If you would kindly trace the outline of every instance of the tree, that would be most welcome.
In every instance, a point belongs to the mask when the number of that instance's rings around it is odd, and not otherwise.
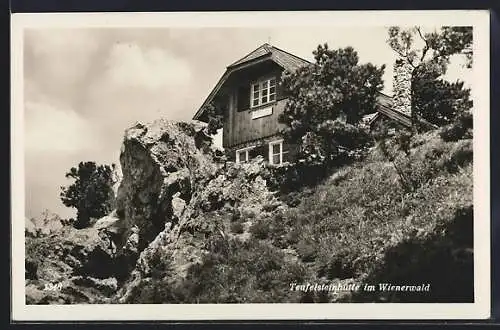
[[[215,102],[213,102],[206,105],[203,111],[207,114],[208,119],[207,132],[210,135],[215,135],[219,129],[223,127],[223,111],[221,106],[217,106]]]
[[[399,59],[404,61],[410,65],[412,77],[412,113],[436,125],[441,126],[451,123],[462,113],[473,107],[470,98],[470,89],[464,89],[464,83],[459,81],[451,83],[441,78],[446,72],[452,56],[461,55],[466,59],[465,67],[472,68],[472,27],[443,27],[438,31],[424,33],[419,26],[404,30],[398,27],[390,27],[388,32],[389,36],[387,41],[389,45],[398,55]]]
[[[80,162],[77,167],[73,167],[66,173],[65,177],[76,180],[67,187],[61,187],[60,197],[64,205],[68,207],[76,208],[77,212],[77,218],[73,225],[76,228],[84,228],[89,226],[92,218],[99,218],[109,213],[112,209],[114,205],[113,179],[114,163],[111,167],[108,165],[98,165],[94,162]]]
[[[282,132],[287,141],[301,146],[303,156],[324,160],[333,160],[344,148],[354,149],[366,142],[365,135],[358,124],[364,114],[374,112],[378,93],[383,87],[382,77],[385,66],[377,67],[370,63],[364,64],[358,64],[359,60],[357,52],[351,47],[331,51],[325,43],[318,46],[314,53],[315,63],[301,68],[294,72],[285,71],[282,77],[282,85],[288,98],[284,111],[279,118],[280,122],[286,124]]]

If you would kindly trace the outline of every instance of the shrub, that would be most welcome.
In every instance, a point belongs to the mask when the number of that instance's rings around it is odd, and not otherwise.
[[[231,222],[230,228],[231,232],[238,234],[240,234],[244,232],[244,227],[242,223],[238,222],[233,222],[232,224]]]
[[[250,228],[250,232],[253,236],[254,237],[258,239],[267,239],[269,236],[270,227],[268,223],[262,220],[258,220],[252,224]]]
[[[96,165],[95,162],[80,162],[77,167],[72,167],[66,175],[67,178],[71,178],[75,180],[72,184],[67,187],[61,187],[60,197],[65,206],[76,208],[77,212],[77,218],[73,225],[76,228],[84,228],[89,226],[91,218],[99,218],[109,213],[114,206],[115,199],[113,189],[113,179],[114,163],[112,166],[104,165]]]
[[[316,248],[316,244],[310,241],[301,240],[296,244],[295,248],[300,257],[302,261],[306,262],[310,262],[314,261],[317,255]]]
[[[471,139],[472,137],[473,120],[472,113],[468,112],[463,112],[456,118],[454,122],[448,125],[443,127],[440,131],[440,136],[443,140],[448,142],[453,141],[457,141],[461,139]]]
[[[284,218],[294,220],[285,223],[288,231],[299,228],[297,235],[298,243],[293,245],[301,259],[306,262],[312,262],[318,277],[337,278],[364,278],[372,274],[379,265],[385,261],[385,252],[403,242],[414,238],[419,239],[438,231],[438,227],[452,220],[457,209],[461,209],[472,205],[472,177],[471,173],[472,145],[470,139],[454,143],[444,142],[430,134],[426,143],[421,144],[415,149],[411,149],[406,159],[411,166],[402,169],[415,176],[415,189],[408,191],[394,182],[399,181],[399,175],[390,163],[374,161],[350,167],[342,176],[342,180],[328,180],[317,187],[312,195],[304,198],[299,206],[286,212]]]
[[[187,276],[184,280],[172,281],[145,281],[137,290],[135,302],[146,303],[251,303],[274,302],[298,302],[300,298],[300,293],[290,291],[290,283],[301,283],[310,277],[307,268],[302,265],[287,259],[282,251],[262,242],[254,240],[243,242],[236,239],[231,239],[220,245],[227,245],[228,249],[224,253],[212,252],[205,255],[200,263],[195,264],[189,268]],[[218,240],[225,240],[219,236]]]

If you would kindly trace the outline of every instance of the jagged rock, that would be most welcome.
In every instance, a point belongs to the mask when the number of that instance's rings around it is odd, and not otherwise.
[[[49,211],[50,210],[46,210],[39,216],[31,219],[25,218],[25,234],[32,237],[49,235],[57,233],[63,230],[66,226],[63,219],[56,214]]]
[[[172,201],[173,215],[175,218],[176,219],[180,219],[181,216],[186,207],[186,201],[179,197],[180,195],[180,193],[178,192],[173,196]]]
[[[104,279],[98,279],[90,277],[85,277],[80,276],[72,278],[72,283],[79,286],[95,288],[107,296],[109,296],[116,292],[118,285],[117,279],[113,277]]]
[[[91,290],[77,288],[67,281],[74,276],[100,278],[104,279],[115,275],[117,267],[117,262],[108,242],[99,235],[99,229],[94,227],[82,229],[76,229],[70,226],[65,226],[60,230],[49,235],[27,236],[26,241],[25,273],[26,285],[26,302],[33,304],[90,303],[97,302],[106,295],[104,291],[98,291],[105,288],[95,288]],[[46,284],[61,284],[61,289],[46,289]],[[103,225],[103,220],[98,224]]]
[[[229,209],[244,213],[250,210],[255,215],[262,215],[268,212],[263,209],[264,205],[273,205],[272,210],[279,210],[284,207],[282,202],[278,201],[268,189],[265,181],[262,176],[264,167],[262,159],[256,159],[246,164],[229,164],[224,168],[219,169],[215,175],[207,179],[203,185],[197,185],[190,200],[181,202],[178,198],[179,193],[175,194],[172,199],[178,221],[168,222],[164,229],[155,238],[141,253],[138,259],[137,264],[128,281],[117,294],[119,302],[123,303],[130,302],[134,293],[141,284],[150,281],[155,264],[154,259],[159,257],[168,261],[172,268],[172,281],[184,278],[191,266],[201,261],[204,254],[208,253],[207,238],[216,236],[225,237],[229,234],[229,217],[226,222],[218,223],[215,218],[229,214]]]
[[[165,120],[159,120],[146,125],[139,123],[126,131],[121,151],[120,160],[123,176],[117,195],[117,214],[130,226],[136,225],[139,229],[139,250],[143,250],[164,228],[166,222],[173,217],[172,199],[174,194],[180,193],[181,198],[187,202],[192,194],[193,186],[199,177],[205,177],[216,171],[216,166],[213,162],[211,154],[197,148],[195,142],[195,137],[203,131],[205,125],[199,122],[183,123],[178,123]]]

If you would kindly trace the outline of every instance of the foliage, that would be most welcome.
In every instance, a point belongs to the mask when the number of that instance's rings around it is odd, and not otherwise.
[[[106,165],[98,165],[94,162],[80,162],[77,167],[73,167],[65,174],[66,178],[70,178],[75,180],[72,184],[67,187],[61,187],[60,197],[65,206],[76,208],[77,212],[77,218],[74,224],[75,228],[84,228],[90,225],[91,218],[99,218],[107,214],[112,210],[114,202],[114,193],[112,188],[114,164],[112,166]]]
[[[279,121],[286,125],[282,132],[287,141],[301,146],[303,159],[326,161],[336,158],[344,149],[350,150],[362,147],[369,140],[366,133],[358,124],[364,114],[374,112],[377,94],[383,87],[382,76],[385,66],[377,67],[371,64],[358,64],[359,60],[357,52],[351,47],[331,51],[326,43],[325,46],[319,45],[313,53],[315,57],[315,63],[301,68],[294,72],[285,71],[282,77],[282,85],[288,98],[284,111],[279,117]]]
[[[410,64],[412,71],[412,111],[418,116],[438,126],[449,124],[461,113],[471,108],[470,89],[464,88],[464,83],[459,81],[451,83],[441,78],[446,72],[452,56],[459,55],[464,55],[467,61],[466,68],[472,68],[472,27],[443,27],[438,31],[424,33],[420,27],[416,27],[404,30],[398,27],[389,27],[387,44],[398,54],[400,59]]]
[[[448,142],[451,141],[457,141],[461,139],[472,139],[473,120],[471,112],[464,112],[458,116],[454,122],[444,127],[440,131],[440,136],[443,140]]]
[[[216,106],[213,102],[206,105],[203,111],[205,112],[208,118],[208,123],[207,130],[208,134],[213,135],[217,134],[217,131],[223,127],[223,114],[222,109],[218,106]]]
[[[448,229],[453,227],[460,211],[472,207],[472,141],[444,142],[435,133],[415,136],[411,140],[394,137],[387,146],[396,153],[395,160],[413,188],[408,190],[400,183],[400,177],[392,164],[368,159],[365,164],[356,163],[317,186],[312,194],[303,195],[301,203],[268,222],[270,228],[276,228],[274,222],[280,223],[285,227],[278,230],[270,229],[269,235],[273,244],[278,247],[291,246],[295,249],[300,259],[316,271],[315,276],[331,280],[353,278],[370,284],[398,279],[402,281],[406,274],[430,263],[425,261],[425,256],[432,258],[433,264],[441,264],[441,270],[425,275],[423,271],[417,273],[410,279],[430,280],[435,286],[446,282],[445,276],[457,269],[463,269],[460,285],[447,284],[447,289],[440,290],[429,296],[410,296],[407,300],[446,301],[446,292],[455,291],[448,300],[467,298],[471,283],[463,285],[472,264],[463,264],[451,257],[451,250],[462,245],[456,236],[446,234]],[[293,242],[285,240],[287,233],[297,228]],[[397,260],[411,260],[415,254],[419,256],[415,264],[405,264]],[[471,231],[464,231],[460,240],[472,237]],[[397,302],[402,297],[387,297]],[[405,256],[395,260],[394,253]],[[357,297],[364,302],[372,298]],[[433,254],[433,245],[437,250]]]
[[[405,239],[395,246],[388,248],[384,255],[384,259],[364,281],[366,283],[423,284],[430,284],[430,291],[425,293],[415,292],[376,292],[372,294],[365,292],[360,292],[352,298],[355,302],[381,302],[385,301],[396,302],[445,302],[449,303],[458,302],[473,302],[474,297],[473,250],[472,231],[473,233],[473,209],[471,205],[464,208],[458,208],[452,216],[450,213],[450,221],[439,224],[426,235],[412,236]]]
[[[426,120],[436,125],[441,126],[449,124],[455,120],[464,113],[468,111],[472,106],[472,101],[470,98],[470,89],[464,87],[464,82],[458,81],[451,83],[445,80],[439,78],[432,74],[422,74],[420,75],[415,75],[412,81],[412,107],[417,114]]]
[[[211,238],[218,241],[208,245],[215,247],[204,256],[202,261],[190,267],[186,278],[181,280],[173,281],[167,276],[161,280],[152,280],[144,283],[136,289],[130,302],[135,303],[248,303],[271,302],[299,302],[301,297],[299,293],[290,291],[290,283],[301,283],[309,277],[306,267],[286,259],[283,252],[268,244],[253,240],[243,242],[237,239],[231,239],[227,240],[219,236]]]
[[[136,289],[129,302],[136,303],[264,303],[361,301],[450,302],[471,301],[472,249],[472,140],[464,139],[454,142],[445,142],[436,131],[410,137],[402,135],[387,139],[387,149],[403,173],[411,178],[412,190],[405,189],[394,166],[385,159],[368,158],[362,163],[354,163],[344,167],[314,187],[299,192],[297,197],[301,202],[292,207],[276,207],[270,202],[261,201],[266,210],[252,216],[251,237],[242,241],[232,235],[217,234],[217,229],[196,228],[205,234],[203,254],[200,261],[190,266],[186,277],[177,278],[169,265],[169,254],[156,258],[150,265],[152,270]],[[319,283],[326,280],[331,283],[341,281],[371,284],[389,282],[396,284],[421,281],[432,284],[433,290],[430,294],[390,295],[380,293],[342,296],[306,294],[290,290],[290,284]],[[226,212],[211,211],[200,215],[202,222],[222,227],[227,226],[235,233],[234,227],[250,217],[246,207],[225,205]],[[448,281],[452,273],[458,281]]]
[[[244,227],[242,223],[240,222],[232,222],[230,226],[231,232],[235,233],[236,234],[240,234],[244,232]]]
[[[250,233],[257,239],[264,239],[268,238],[269,232],[269,223],[263,220],[258,220],[251,225],[250,229]]]

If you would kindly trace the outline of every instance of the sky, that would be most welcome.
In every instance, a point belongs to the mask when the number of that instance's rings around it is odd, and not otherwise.
[[[362,28],[275,27],[271,28],[132,28],[26,29],[24,33],[24,100],[26,217],[35,217],[47,208],[63,217],[74,217],[75,211],[64,206],[59,199],[60,187],[72,183],[63,175],[72,167],[83,161],[94,161],[101,164],[118,163],[121,144],[125,129],[137,122],[147,122],[161,118],[173,120],[190,120],[225,70],[226,66],[267,42],[296,55],[312,61],[312,52],[319,44],[328,43],[330,48],[352,47],[358,52],[360,63],[370,62],[378,66],[385,64],[384,92],[390,95],[392,91],[392,64],[397,57],[386,43],[387,31],[384,27]],[[463,68],[458,59],[449,67],[447,79],[469,81],[470,71]]]

